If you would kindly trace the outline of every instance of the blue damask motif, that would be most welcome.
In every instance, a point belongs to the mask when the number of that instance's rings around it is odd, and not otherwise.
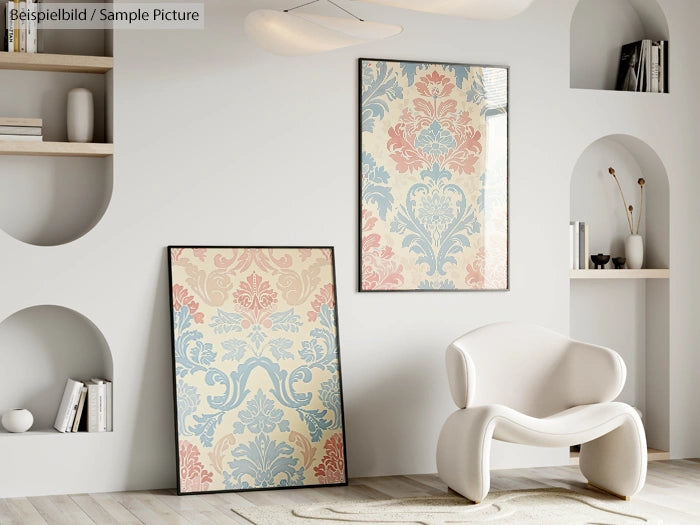
[[[403,76],[407,79],[409,87],[413,86],[414,82],[419,70],[427,70],[429,66],[425,63],[411,62],[402,62],[399,64],[402,71]]]
[[[187,384],[182,379],[178,379],[176,391],[177,396],[178,418],[178,433],[182,436],[190,436],[193,434],[189,430],[186,423],[187,417],[196,412],[200,402],[200,397],[195,387]]]
[[[462,89],[464,81],[467,80],[471,71],[471,67],[462,65],[448,65],[443,67],[443,71],[452,71],[455,77],[456,86],[460,89]]]
[[[391,192],[391,188],[388,184],[389,180],[389,174],[383,166],[377,166],[375,160],[371,154],[367,152],[362,152],[362,198],[364,203],[375,203],[377,207],[379,216],[382,220],[386,220],[386,215],[388,211],[392,209],[394,198]]]
[[[269,317],[273,324],[272,327],[272,331],[283,331],[287,332],[298,333],[299,329],[303,324],[300,319],[300,316],[294,313],[294,309],[292,308],[284,312],[272,313]]]
[[[260,434],[251,442],[239,445],[231,453],[234,461],[229,462],[230,471],[223,471],[225,485],[229,489],[262,488],[282,486],[295,486],[302,485],[304,480],[304,468],[295,469],[299,459],[292,457],[294,449],[286,443],[272,441],[266,434]]]
[[[203,335],[200,331],[191,329],[192,317],[187,306],[183,305],[179,310],[173,310],[175,342],[174,343],[174,350],[176,366],[176,376],[184,378],[188,373],[192,374],[198,371],[206,371],[209,365],[214,362],[216,356],[211,343],[206,343],[202,341]]]
[[[362,123],[361,128],[363,132],[372,132],[374,129],[374,122],[376,118],[382,119],[388,110],[388,104],[384,99],[391,101],[403,98],[403,91],[398,82],[396,73],[391,69],[387,69],[387,62],[377,62],[376,68],[367,66],[363,67],[362,76],[362,93],[361,97],[362,117]]]
[[[214,329],[214,333],[219,334],[231,332],[241,332],[243,329],[240,323],[244,320],[243,316],[235,313],[228,313],[218,308],[216,315],[212,316],[212,321],[209,326]]]
[[[449,182],[452,176],[450,172],[442,169],[435,162],[432,169],[421,172],[422,182],[414,184],[408,191],[405,204],[401,205],[396,216],[390,225],[390,231],[405,235],[402,243],[402,247],[408,247],[412,253],[418,254],[417,264],[426,264],[428,268],[427,275],[432,277],[436,272],[442,275],[446,274],[444,267],[448,264],[457,264],[454,254],[462,252],[465,248],[471,246],[469,236],[480,231],[481,225],[478,221],[472,206],[467,204],[467,198],[461,187]]]
[[[235,422],[233,426],[235,434],[243,434],[246,428],[253,433],[271,433],[277,426],[281,432],[290,432],[289,421],[283,419],[284,413],[281,409],[275,408],[274,402],[266,397],[260,388],[254,398],[246,404],[246,409],[239,412],[240,421]]]
[[[327,381],[321,383],[321,389],[319,392],[319,396],[325,408],[333,412],[334,416],[329,428],[336,429],[341,427],[342,419],[342,414],[339,382],[337,377],[335,375]]]
[[[446,280],[442,281],[438,280],[434,281],[424,280],[419,283],[418,289],[425,290],[452,290],[456,289],[455,283],[451,280]]]
[[[449,131],[442,127],[437,121],[433,121],[429,128],[423,129],[416,138],[414,146],[418,149],[422,150],[426,155],[435,157],[447,154],[449,150],[456,147],[456,142]]]
[[[194,416],[195,424],[187,427],[189,435],[198,435],[203,446],[212,447],[215,430],[222,420],[224,414],[242,404],[250,393],[246,387],[248,379],[254,370],[263,369],[272,381],[271,393],[278,402],[287,407],[295,409],[303,422],[308,426],[312,441],[320,441],[323,431],[332,427],[333,422],[327,419],[328,410],[307,409],[313,394],[297,392],[294,385],[311,382],[313,367],[334,372],[338,369],[337,346],[335,335],[335,313],[326,303],[319,308],[318,319],[320,326],[310,331],[311,339],[302,342],[301,348],[296,349],[296,353],[304,360],[304,364],[289,373],[263,354],[267,351],[278,361],[292,358],[293,341],[286,338],[275,338],[264,344],[267,334],[260,323],[253,325],[247,339],[233,339],[222,342],[224,353],[222,360],[242,361],[247,354],[251,356],[239,364],[238,368],[228,375],[216,367],[197,367],[195,371],[206,371],[205,381],[208,386],[220,387],[219,394],[207,396],[206,401],[211,411]],[[302,324],[299,316],[291,310],[270,315],[272,323],[270,330],[296,332]],[[221,333],[236,331],[236,327],[240,327],[242,319],[238,315],[219,310],[210,326]],[[289,422],[282,422],[279,429],[288,428]],[[253,413],[250,402],[247,406],[249,415]]]

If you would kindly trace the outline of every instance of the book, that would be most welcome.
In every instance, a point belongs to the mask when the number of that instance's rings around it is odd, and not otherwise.
[[[42,135],[42,127],[18,126],[6,126],[0,125],[0,135],[12,134],[19,135]]]
[[[28,19],[26,28],[27,36],[27,53],[37,53],[38,43],[38,25],[36,17],[37,11],[37,5],[36,0],[27,0],[26,4]]]
[[[569,233],[570,251],[569,256],[570,254],[570,263],[569,267],[570,269],[574,269],[574,256],[573,252],[574,232],[574,228],[573,223],[569,223]]]
[[[26,12],[26,1],[20,1],[19,6],[19,51],[25,53],[27,49],[27,45],[26,39],[27,35]]]
[[[668,93],[668,75],[667,70],[668,60],[668,41],[660,41],[660,70],[659,74],[660,88],[660,93]]]
[[[591,262],[590,258],[589,245],[589,225],[584,223],[584,260],[583,269],[590,269]]]
[[[576,270],[580,269],[579,248],[579,234],[580,228],[579,221],[574,221],[570,223],[573,229],[572,255],[573,263],[572,269]]]
[[[69,378],[66,383],[62,399],[58,409],[54,425],[54,428],[60,432],[67,432],[71,426],[77,410],[77,406],[79,402],[80,394],[83,383]]]
[[[15,21],[13,20],[12,13],[14,9],[14,0],[8,0],[6,4],[6,8],[5,12],[6,18],[5,17],[6,23],[5,38],[6,44],[5,49],[6,47],[7,52],[15,52],[14,42],[15,44],[15,30],[14,32]]]
[[[26,118],[4,117],[0,117],[0,126],[16,126],[37,127],[41,128],[43,125],[43,120],[40,118]]]
[[[107,383],[104,379],[94,378],[87,383],[88,391],[88,432],[107,432]]]
[[[87,387],[82,385],[76,412],[71,431],[76,432],[78,431],[79,425],[83,415],[86,397],[87,397]]]
[[[27,141],[37,141],[35,142],[43,141],[43,136],[26,135],[6,134],[0,134],[0,141],[8,141],[12,142]]]
[[[638,91],[639,79],[641,68],[641,58],[642,48],[641,41],[629,43],[622,46],[617,80],[616,85],[616,90],[625,91]]]
[[[106,415],[106,432],[113,432],[113,421],[112,394],[112,382],[105,379],[106,391],[105,407]]]
[[[659,87],[660,50],[660,42],[652,42],[651,49],[651,92],[659,93]]]
[[[14,37],[14,52],[19,52],[19,45],[20,41],[19,34],[19,21],[14,19],[13,23]],[[14,14],[19,12],[19,7],[20,0],[14,0],[12,9]]]

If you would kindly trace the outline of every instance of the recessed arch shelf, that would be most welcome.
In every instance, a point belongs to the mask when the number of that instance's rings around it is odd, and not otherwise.
[[[111,351],[102,333],[93,322],[83,315],[69,308],[55,305],[37,305],[15,312],[0,323],[0,414],[14,408],[28,408],[34,416],[34,424],[29,433],[39,435],[52,432],[52,428],[61,399],[67,378],[88,380],[94,377],[113,379],[113,365]],[[0,430],[0,436],[14,435]]]
[[[65,157],[34,157],[31,164],[21,157],[9,156],[0,156],[0,229],[19,241],[38,246],[55,246],[72,242],[92,230],[104,215],[111,199],[113,186],[113,172],[111,158],[84,158],[77,160]]]
[[[653,148],[639,138],[623,134],[616,134],[599,138],[587,147],[577,161],[571,179],[571,220],[585,221],[589,227],[590,253],[602,253],[620,256],[624,254],[624,239],[629,233],[624,207],[617,187],[608,171],[609,166],[614,168],[628,203],[638,209],[639,193],[638,178],[646,179],[643,216],[640,225],[640,233],[644,236],[645,246],[643,268],[669,269],[669,178],[664,164]]]
[[[614,90],[619,66],[621,47],[625,44],[645,39],[670,41],[669,26],[665,15],[657,0],[579,0],[572,16],[570,31],[570,88]]]
[[[625,210],[617,185],[608,171],[609,166],[614,168],[628,204],[639,210],[640,194],[638,179],[645,178],[644,212],[639,231],[644,237],[644,262],[642,270],[574,270],[570,272],[570,335],[575,338],[614,348],[623,358],[627,366],[627,381],[619,399],[642,410],[648,446],[665,451],[670,450],[670,383],[669,379],[670,355],[670,237],[669,176],[663,161],[648,143],[632,135],[616,134],[602,137],[591,143],[581,154],[574,167],[570,182],[570,220],[585,221],[589,228],[589,253],[603,253],[618,256],[624,255],[624,240],[629,231]]]

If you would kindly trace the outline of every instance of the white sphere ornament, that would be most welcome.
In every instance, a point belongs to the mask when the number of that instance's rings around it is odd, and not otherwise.
[[[83,88],[74,88],[69,91],[67,101],[67,134],[69,142],[76,142],[83,143],[92,142],[93,138],[94,124],[94,104],[93,95],[90,90]]]
[[[8,432],[15,433],[20,433],[25,432],[30,429],[34,421],[32,413],[26,409],[13,409],[3,414],[1,421],[2,425]]]

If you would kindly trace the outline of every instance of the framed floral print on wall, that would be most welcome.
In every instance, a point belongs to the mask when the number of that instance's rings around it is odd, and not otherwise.
[[[341,384],[333,248],[227,247],[169,246],[169,261],[178,482],[178,494],[347,484],[343,406]]]
[[[501,67],[372,59],[359,59],[360,102],[360,236],[360,291],[473,290],[507,290],[509,285],[508,254],[508,68]]]

